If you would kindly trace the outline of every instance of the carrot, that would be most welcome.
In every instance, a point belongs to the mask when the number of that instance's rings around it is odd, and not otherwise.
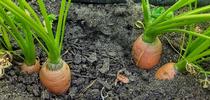
[[[132,55],[137,67],[141,68],[142,69],[150,69],[157,64],[158,64],[162,53],[162,45],[159,39],[157,38],[155,39],[157,40],[151,43],[147,43],[143,41],[142,36],[142,34],[134,43],[132,49]]]
[[[47,13],[47,11],[44,0],[36,0],[38,5],[39,5],[41,15],[42,15],[42,20],[40,20],[39,16],[40,14],[37,14],[35,10],[28,4],[26,0],[18,0],[17,3],[11,0],[3,0],[5,1],[0,0],[0,5],[2,6],[0,10],[0,17],[1,17],[5,18],[6,14],[6,13],[2,14],[3,12],[8,10],[9,11],[17,18],[19,22],[23,23],[24,27],[25,25],[27,30],[22,32],[28,33],[28,30],[30,34],[26,34],[26,36],[30,35],[30,39],[32,35],[33,35],[39,43],[43,50],[46,52],[47,56],[47,60],[45,64],[43,65],[39,74],[41,83],[47,88],[47,90],[53,93],[57,94],[61,94],[68,90],[70,86],[71,73],[68,65],[63,61],[61,57],[61,53],[63,49],[63,41],[66,28],[66,25],[68,12],[69,8],[70,10],[71,0],[61,0],[61,3],[57,22],[58,22],[56,26],[57,26],[56,30],[53,29],[53,21],[57,18],[53,15]],[[11,25],[15,34],[13,35],[17,35],[17,41],[23,49],[23,53],[25,58],[24,63],[31,65],[35,63],[35,61],[33,62],[32,58],[34,58],[35,60],[35,56],[32,57],[32,52],[29,50],[34,47],[32,47],[32,41],[29,42],[24,40],[24,38],[22,39],[19,33],[23,33],[16,30],[18,30],[18,29],[23,27],[20,27],[19,28],[19,23],[16,28],[16,22]],[[8,20],[8,22],[13,22],[12,18],[11,20]],[[25,11],[25,8],[27,8],[28,12]],[[9,16],[8,18],[5,19],[9,19]],[[22,28],[25,29],[25,27]],[[33,30],[33,32],[30,31]],[[28,40],[28,38],[25,39]],[[29,61],[26,60],[29,59]]]
[[[71,80],[71,74],[70,69],[68,64],[67,64],[63,61],[61,65],[62,67],[59,69],[55,70],[51,70],[48,68],[48,64],[46,62],[41,69],[39,74],[41,83],[46,87],[48,91],[59,95],[65,92],[69,89]]]
[[[40,60],[36,60],[35,64],[34,65],[30,65],[30,66],[24,63],[22,63],[24,64],[19,67],[21,67],[21,71],[28,74],[37,73],[39,72],[41,67],[40,64]]]
[[[158,69],[155,75],[155,78],[159,80],[172,80],[175,76],[177,71],[176,71],[175,67],[175,63],[168,63],[164,65]]]
[[[210,9],[210,5],[208,6],[203,7],[199,8],[196,8],[187,12],[184,12],[177,15],[174,14],[174,12],[189,4],[193,3],[196,0],[179,0],[172,6],[167,9],[167,10],[162,7],[151,9],[150,5],[149,0],[141,0],[141,6],[143,14],[144,20],[143,18],[143,22],[139,21],[137,21],[136,26],[140,28],[143,28],[144,30],[142,37],[139,37],[134,43],[132,50],[132,54],[135,62],[138,67],[144,69],[150,69],[159,62],[160,57],[162,50],[161,44],[159,40],[157,39],[159,35],[170,32],[185,33],[197,36],[200,36],[205,37],[204,35],[196,33],[191,31],[188,31],[185,29],[178,28],[187,25],[191,25],[197,23],[209,21],[210,14],[208,13],[203,13]]]

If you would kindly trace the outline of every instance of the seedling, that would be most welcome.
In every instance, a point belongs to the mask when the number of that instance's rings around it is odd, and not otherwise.
[[[156,78],[162,80],[170,80],[174,78],[176,76],[177,72],[182,72],[187,71],[193,75],[201,75],[205,76],[205,79],[200,82],[204,83],[204,87],[206,87],[208,82],[209,85],[208,77],[210,74],[210,72],[205,70],[206,69],[201,66],[202,61],[203,61],[209,58],[210,54],[210,38],[196,37],[194,40],[190,35],[189,37],[186,49],[184,50],[184,54],[182,55],[181,56],[177,63],[170,64],[168,63],[162,66],[156,73]],[[210,27],[204,32],[200,34],[202,34],[208,36],[210,36]],[[197,34],[199,33],[195,33],[193,34]],[[175,74],[172,74],[173,73]]]
[[[200,76],[204,77],[204,79],[200,79],[200,82],[203,86],[203,88],[208,88],[210,82],[208,78],[210,74],[210,72],[205,70],[200,64],[202,64],[203,61],[207,61],[209,60],[210,52],[210,48],[209,50],[210,45],[210,43],[209,45],[210,40],[209,38],[205,38],[198,36],[199,37],[194,37],[191,35],[189,35],[187,41],[187,45],[185,48],[182,44],[181,47],[179,55],[180,54],[179,60],[175,63],[171,62],[164,65],[156,72],[155,77],[160,80],[170,80],[174,78],[176,76],[177,72],[182,72],[186,71],[190,73],[192,75]],[[197,32],[197,26],[193,25],[189,25],[189,30]],[[210,36],[210,27],[202,33],[199,33],[208,36]],[[192,11],[192,6],[190,6],[189,7]],[[184,54],[181,53],[184,52]]]
[[[61,2],[61,6],[59,14],[58,23],[55,36],[53,33],[51,20],[49,18],[49,14],[48,14],[44,3],[43,0],[36,0],[39,5],[40,11],[43,17],[43,19],[44,25],[42,22],[40,18],[39,17],[28,3],[24,0],[18,0],[19,5],[21,6],[18,6],[13,2],[10,0],[0,0],[0,5],[4,7],[8,10],[12,12],[20,21],[25,23],[28,26],[34,31],[33,36],[38,40],[41,45],[43,49],[47,53],[48,57],[47,61],[43,65],[39,75],[40,76],[40,80],[45,87],[51,92],[55,93],[56,94],[61,94],[68,90],[68,89],[70,85],[71,75],[69,67],[62,59],[61,57],[61,53],[65,28],[66,20],[69,8],[70,8],[71,0],[65,1],[67,0],[62,0]],[[31,16],[27,16],[29,15],[25,12],[26,9]],[[42,40],[43,42],[40,41]]]
[[[163,8],[159,8],[154,10],[152,10],[156,12],[151,12],[150,6],[149,4],[149,0],[141,0],[142,8],[144,15],[144,31],[142,35],[134,42],[132,50],[132,54],[135,62],[138,67],[144,69],[150,69],[157,64],[158,64],[162,53],[162,46],[161,42],[158,38],[158,36],[167,32],[173,32],[188,33],[192,35],[199,36],[204,38],[208,38],[209,37],[202,34],[199,34],[194,32],[190,32],[184,29],[181,29],[180,26],[190,25],[191,24],[203,22],[208,21],[210,20],[210,14],[208,13],[204,13],[206,12],[210,9],[210,5],[192,10],[193,11],[188,11],[175,16],[173,13],[174,12],[185,6],[190,4],[196,1],[197,0],[180,0],[176,2],[173,6],[164,11],[164,9]]]
[[[15,40],[21,49],[22,52],[24,56],[24,62],[21,66],[21,70],[26,73],[31,74],[35,72],[39,72],[40,68],[40,65],[38,60],[36,60],[36,56],[35,49],[34,40],[32,36],[32,32],[29,26],[25,25],[27,24],[23,22],[19,22],[18,18],[17,21],[10,13],[5,11],[5,10],[1,5],[0,7],[0,15],[4,21],[1,21],[0,23],[3,28],[4,28],[7,33],[4,34],[11,34],[11,35]],[[24,8],[19,8],[22,9]],[[28,14],[27,16],[29,16]]]

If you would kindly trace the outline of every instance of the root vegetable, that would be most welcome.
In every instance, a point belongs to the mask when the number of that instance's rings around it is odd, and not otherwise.
[[[158,69],[155,75],[155,78],[159,80],[172,80],[175,76],[177,72],[175,67],[175,63],[168,63],[162,66],[162,67]]]
[[[41,66],[40,65],[40,61],[38,60],[36,60],[35,64],[30,66],[28,66],[28,65],[24,63],[21,67],[21,71],[28,74],[37,73],[40,71]]]
[[[159,39],[157,38],[156,37],[156,41],[152,43],[147,43],[143,41],[142,36],[142,35],[134,42],[132,50],[132,55],[137,67],[141,68],[142,69],[150,69],[157,64],[158,64],[162,53],[162,45]]]
[[[53,93],[59,95],[64,93],[69,89],[71,80],[71,74],[69,66],[64,61],[61,63],[63,63],[61,68],[56,70],[51,70],[48,68],[48,64],[46,62],[43,66],[39,74],[41,83],[42,83],[44,87],[46,87],[48,91]]]

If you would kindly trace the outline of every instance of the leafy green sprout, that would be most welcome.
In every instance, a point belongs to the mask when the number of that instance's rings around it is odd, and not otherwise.
[[[165,12],[165,8],[163,7],[153,7],[155,8],[151,9],[151,21],[153,21],[158,18],[161,14]],[[146,29],[145,28],[144,23],[141,21],[137,21],[136,24],[137,27],[140,28]],[[165,18],[165,20],[173,17],[174,15],[174,13],[172,12],[168,14]]]
[[[209,57],[210,55],[210,44],[206,42],[209,41],[210,43],[210,39],[203,38],[201,37],[194,37],[188,36],[188,40],[186,48],[188,49],[180,50],[184,52],[183,56],[181,51],[179,54],[178,50],[177,50],[172,46],[175,50],[180,56],[179,60],[178,61],[175,66],[176,70],[177,68],[178,72],[181,72],[186,71],[193,75],[204,76],[204,79],[200,79],[200,83],[204,84],[203,85],[203,88],[208,88],[210,81],[208,77],[209,77],[210,73],[210,71],[207,70],[202,67],[204,66],[200,65],[205,61],[210,61]],[[200,40],[204,40],[198,44],[196,44],[198,48],[198,49],[194,49],[191,51],[188,50],[192,48],[191,47],[192,43],[195,47],[195,44],[193,43],[197,43],[195,41]],[[203,47],[206,49],[201,48],[202,50],[199,49],[199,46],[201,45],[205,45],[208,47]],[[210,33],[210,29],[209,31],[204,32],[206,33]],[[171,45],[170,41],[169,44]],[[195,38],[195,40],[193,39]],[[182,48],[184,48],[183,46]]]
[[[209,45],[210,39],[205,38],[201,37],[193,37],[190,33],[187,38],[187,43],[186,41],[187,46],[185,48],[187,49],[181,49],[184,48],[184,45],[181,46],[180,53],[180,57],[177,63],[176,64],[175,68],[180,72],[187,71],[193,75],[203,75],[204,77],[204,79],[200,79],[200,81],[203,85],[203,88],[207,88],[209,86],[210,82],[208,78],[210,74],[210,71],[205,70],[200,64],[204,61],[209,60],[210,52],[210,43]],[[210,36],[210,27],[202,33],[199,34],[203,34],[206,36]],[[194,31],[195,25],[190,25],[189,28],[189,30]],[[193,9],[191,5],[189,7],[191,11]],[[182,55],[182,50],[185,53],[183,54]],[[196,8],[197,6],[193,7]],[[196,33],[198,34],[200,33]],[[184,37],[185,39],[185,36]]]
[[[153,21],[159,17],[159,16],[165,12],[165,8],[163,7],[156,7],[152,9],[151,12],[151,21]],[[171,13],[168,13],[164,19],[165,20],[169,19],[174,17],[174,13],[173,12],[169,12]]]
[[[148,0],[143,0],[142,3],[143,10],[144,14],[144,23],[140,22],[142,21],[137,21],[136,26],[140,28],[144,28],[145,32],[142,34],[144,34],[144,38],[143,39],[147,42],[153,42],[153,38],[157,37],[157,35],[167,32],[174,32],[185,33],[189,34],[188,36],[188,40],[186,49],[184,49],[184,53],[182,56],[182,49],[184,45],[181,46],[181,56],[177,63],[176,62],[175,68],[180,72],[186,71],[186,70],[192,74],[201,74],[205,76],[205,78],[200,80],[200,81],[203,85],[204,88],[208,88],[207,87],[210,83],[208,76],[210,75],[210,71],[207,71],[204,69],[199,65],[202,61],[209,60],[210,60],[210,49],[209,50],[210,44],[209,45],[210,39],[210,28],[208,29],[202,34],[195,32],[192,29],[195,27],[192,24],[207,20],[209,20],[209,14],[199,14],[208,11],[210,6],[208,6],[196,9],[197,8],[196,4],[196,0],[190,0],[188,2],[185,0],[180,0],[174,5],[167,10],[166,10],[162,7],[152,8],[150,12],[149,4]],[[191,10],[185,13],[175,16],[173,14],[174,11],[182,7],[188,4],[189,4]],[[190,31],[186,30],[187,29],[178,29],[174,27],[187,25],[190,24]],[[193,9],[191,3],[193,3],[193,1],[195,1],[195,6],[193,11]],[[199,20],[199,18],[203,18],[206,20]],[[197,36],[194,41],[194,36]],[[156,29],[156,33],[152,33],[153,31],[155,32]],[[194,20],[192,19],[196,20],[198,21],[192,21]],[[162,29],[163,30],[158,30],[158,29]],[[186,3],[183,2],[185,1]]]
[[[193,37],[189,37],[188,41],[191,41],[187,43],[187,46],[185,50],[184,49],[184,53],[181,58],[176,65],[176,66],[180,66],[176,68],[180,71],[184,71],[185,69],[185,65],[186,67],[187,63],[196,63],[200,62],[209,58],[208,56],[210,56],[210,48],[209,50],[210,44],[209,45],[210,39],[205,38],[203,37],[199,37],[195,38],[195,40],[190,39]],[[210,36],[210,27],[203,33],[202,34],[206,36]],[[197,34],[199,34],[198,32]]]
[[[187,45],[185,48],[187,49],[182,50],[180,50],[184,52],[184,54],[178,52],[180,55],[180,57],[178,61],[175,66],[176,70],[177,68],[178,72],[181,72],[186,71],[193,75],[203,75],[204,77],[204,79],[200,79],[200,81],[203,85],[203,88],[207,88],[209,86],[210,82],[208,78],[210,74],[210,71],[205,70],[201,65],[203,61],[209,61],[210,51],[209,46],[210,48],[210,43],[209,45],[210,39],[202,37],[194,37],[190,34],[189,33]],[[204,33],[200,33],[205,35],[207,36],[210,36],[210,26]],[[197,34],[199,34],[198,32]],[[184,48],[183,46],[182,48]],[[190,27],[191,29],[191,26]]]
[[[1,25],[5,30],[5,32],[6,32],[12,35],[15,40],[21,49],[22,52],[24,56],[24,62],[25,64],[30,66],[35,64],[36,58],[35,48],[34,41],[32,34],[32,32],[29,26],[28,26],[23,22],[21,22],[21,23],[17,21],[12,17],[8,15],[8,14],[2,6],[0,8],[0,15],[4,20],[5,21],[0,23]]]
[[[5,48],[6,50],[11,51],[12,51],[12,45],[11,45],[9,36],[5,28],[0,25],[0,31],[1,37],[2,37],[0,41],[1,41],[1,42]],[[3,48],[2,47],[2,49],[3,49]]]
[[[8,51],[12,51],[12,44],[10,43],[10,39],[8,34],[7,33],[6,29],[0,24],[0,31],[1,37],[2,37],[1,42],[4,46],[4,48],[5,46]],[[4,23],[3,17],[2,19],[0,16],[0,22],[3,23]]]
[[[23,22],[30,26],[30,28],[34,30],[33,36],[38,40],[42,47],[44,49],[48,56],[48,61],[47,61],[49,65],[48,64],[49,69],[54,70],[58,69],[62,66],[58,66],[62,63],[61,60],[61,52],[62,48],[63,40],[65,29],[66,18],[67,18],[69,7],[70,9],[71,0],[68,0],[68,3],[66,0],[62,0],[61,2],[61,6],[59,14],[58,23],[55,36],[54,36],[51,23],[44,3],[43,0],[37,0],[38,3],[40,8],[40,11],[43,17],[45,24],[43,24],[42,25],[41,20],[39,17],[28,3],[24,0],[18,0],[18,2],[25,10],[29,11],[29,12],[31,16],[28,16],[23,9],[15,4],[15,3],[10,0],[1,0],[0,3],[0,5],[6,8],[6,9],[10,11]],[[41,38],[44,42],[43,44],[38,38]],[[44,44],[45,42],[45,46]]]
[[[206,14],[203,12],[207,12],[210,8],[210,5],[192,10],[175,16],[172,13],[179,9],[185,6],[197,1],[198,0],[180,0],[178,1],[172,6],[166,10],[162,9],[164,8],[160,8],[154,9],[152,12],[149,4],[149,0],[142,0],[142,8],[144,15],[144,24],[145,30],[143,34],[143,40],[146,42],[150,43],[154,42],[157,36],[164,33],[169,32],[185,32],[189,33],[189,31],[183,29],[179,29],[178,27],[192,24],[202,22],[209,20],[210,14]],[[196,33],[194,34],[195,33],[191,34],[194,35],[201,36]],[[192,33],[191,31],[190,33]],[[202,37],[204,37],[203,35]]]
[[[189,35],[187,45],[185,50],[184,48],[184,53],[180,59],[178,61],[175,66],[176,69],[180,72],[187,71],[191,73],[191,74],[196,73],[198,73],[205,76],[205,79],[200,82],[203,83],[203,87],[206,88],[209,83],[208,76],[210,75],[210,71],[205,70],[200,64],[204,61],[209,60],[210,52],[210,39],[206,39],[201,37],[196,37],[195,39],[191,39],[194,38],[190,36]],[[210,36],[210,26],[203,34],[207,36]]]

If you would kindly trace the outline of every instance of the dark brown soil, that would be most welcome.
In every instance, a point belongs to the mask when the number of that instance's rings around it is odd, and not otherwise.
[[[72,4],[67,22],[66,33],[64,41],[63,58],[67,63],[72,65],[71,69],[73,74],[71,87],[67,93],[60,96],[56,96],[46,91],[40,84],[38,74],[28,75],[21,73],[18,66],[13,66],[7,69],[6,68],[6,73],[0,80],[0,100],[37,100],[41,99],[60,100],[69,100],[71,99],[80,100],[150,100],[187,99],[204,100],[210,98],[210,91],[202,88],[197,79],[190,75],[184,74],[186,75],[181,74],[172,81],[159,81],[154,78],[154,74],[158,67],[163,64],[170,61],[175,61],[179,57],[170,46],[165,38],[161,38],[163,45],[163,53],[160,64],[159,64],[153,69],[148,71],[139,69],[136,68],[131,57],[131,49],[132,43],[135,39],[143,30],[137,30],[134,25],[135,21],[143,19],[141,14],[139,4],[130,4],[109,4],[105,5],[81,4]],[[127,84],[118,83],[114,84],[117,72],[121,70],[129,77],[130,82]],[[58,0],[46,2],[50,12],[57,12],[59,5]],[[40,51],[38,57],[44,57],[45,55]],[[177,40],[177,37],[170,36],[170,40]],[[32,4],[35,6],[32,0]],[[46,59],[40,59],[43,61]]]

